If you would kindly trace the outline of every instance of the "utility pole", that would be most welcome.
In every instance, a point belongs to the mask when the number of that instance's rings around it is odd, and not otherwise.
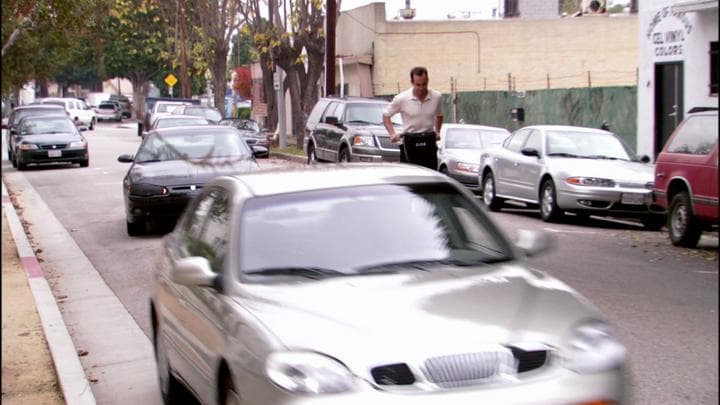
[[[336,17],[337,13],[335,0],[327,0],[327,8],[325,32],[326,32],[325,49],[326,56],[325,71],[325,89],[326,95],[331,95],[335,93],[335,37]]]
[[[188,74],[188,68],[186,46],[187,39],[186,34],[186,27],[184,7],[184,0],[178,0],[178,16],[180,35],[180,70],[179,74],[182,91],[181,97],[186,98],[190,98],[190,84]]]
[[[278,145],[281,149],[286,147],[286,137],[285,102],[283,80],[282,72],[275,62],[274,59],[272,49],[271,50],[271,60],[273,60],[273,85],[276,92],[275,98],[276,98],[278,118]],[[276,7],[276,0],[268,0],[268,12],[270,25],[274,30],[274,18]]]

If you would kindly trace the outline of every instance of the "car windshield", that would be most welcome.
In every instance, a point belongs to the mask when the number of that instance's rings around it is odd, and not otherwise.
[[[100,109],[105,109],[114,110],[117,108],[116,105],[112,104],[101,104],[97,107]]]
[[[246,203],[238,226],[240,230],[238,262],[241,276],[248,274],[274,276],[306,273],[311,270],[315,273],[351,275],[418,269],[418,262],[425,271],[450,263],[475,266],[511,259],[511,249],[475,203],[449,185],[421,185],[415,186],[383,185],[315,191],[252,199]]]
[[[62,106],[64,109],[66,106],[65,102],[61,101],[60,101],[46,100],[48,101],[43,101],[42,104],[46,104],[57,105]]]
[[[447,130],[446,137],[446,148],[467,149],[480,149],[484,147],[489,147],[495,145],[500,145],[509,134],[509,133],[501,131],[484,130],[469,128],[455,128]]]
[[[346,110],[345,122],[352,124],[354,123],[359,124],[383,125],[383,113],[387,105],[388,104],[376,103],[357,103],[353,104],[348,104]],[[391,119],[392,122],[397,125],[403,125],[399,114],[395,114]]]
[[[178,104],[158,103],[156,110],[156,112],[161,113],[166,113],[171,112],[181,104]]]
[[[206,125],[208,124],[207,120],[200,118],[196,119],[192,118],[170,118],[166,119],[157,119],[155,128],[164,128],[181,126],[192,125]]]
[[[216,122],[222,119],[222,117],[220,113],[216,111],[211,109],[195,108],[185,108],[184,114],[197,116],[205,118],[209,120],[216,121]]]
[[[63,109],[53,108],[30,108],[24,109],[16,110],[14,114],[14,120],[17,124],[22,119],[29,116],[48,115],[52,115],[67,116],[67,112]]]
[[[161,134],[157,133],[150,133],[141,145],[134,161],[139,163],[160,161],[217,158],[247,159],[251,157],[252,153],[244,140],[235,133],[231,132],[213,132],[208,133]]]
[[[590,158],[633,160],[631,151],[622,141],[610,133],[602,132],[557,131],[547,131],[547,154],[549,155]]]
[[[44,117],[42,118],[28,118],[23,120],[20,124],[19,131],[21,135],[51,134],[58,133],[77,133],[77,130],[74,124],[68,119],[64,117],[53,118],[51,117]]]

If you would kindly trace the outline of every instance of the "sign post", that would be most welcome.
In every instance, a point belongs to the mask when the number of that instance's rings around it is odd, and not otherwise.
[[[169,93],[172,98],[173,94],[173,88],[174,86],[177,82],[177,78],[171,73],[172,74],[168,74],[165,78],[164,81],[169,87]]]

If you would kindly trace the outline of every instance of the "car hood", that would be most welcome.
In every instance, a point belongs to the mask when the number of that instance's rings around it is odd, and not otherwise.
[[[558,157],[547,157],[548,171],[556,173],[564,172],[569,176],[581,176],[607,178],[624,181],[645,182],[652,182],[654,179],[654,166],[650,164],[620,160],[594,159],[562,158]]]
[[[293,284],[250,285],[250,292],[256,296],[251,310],[288,349],[311,350],[322,352],[341,359],[352,368],[365,369],[370,364],[380,364],[445,354],[478,351],[482,345],[533,342],[558,347],[561,343],[558,338],[581,319],[597,316],[597,311],[563,283],[540,273],[540,277],[517,265],[505,265],[488,272],[487,268],[424,272],[412,272],[400,274],[334,278]]]
[[[83,140],[80,135],[71,133],[58,133],[56,134],[46,134],[26,135],[22,135],[17,138],[18,142],[22,141],[36,143],[47,144],[51,144],[66,143]]]
[[[447,148],[444,153],[446,158],[452,158],[458,161],[462,162],[478,164],[480,163],[481,149],[465,149]]]
[[[190,181],[196,184],[204,184],[216,177],[224,175],[229,175],[254,171],[259,170],[258,163],[249,158],[242,160],[212,159],[203,162],[179,160],[164,161],[158,162],[135,163],[132,168],[129,175],[131,182],[138,182],[147,181],[157,184],[167,185],[184,184]]]

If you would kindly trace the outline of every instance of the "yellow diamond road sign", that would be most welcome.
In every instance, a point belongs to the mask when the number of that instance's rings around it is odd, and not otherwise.
[[[177,79],[173,74],[169,74],[164,80],[167,85],[171,87],[172,87],[177,83]]]

